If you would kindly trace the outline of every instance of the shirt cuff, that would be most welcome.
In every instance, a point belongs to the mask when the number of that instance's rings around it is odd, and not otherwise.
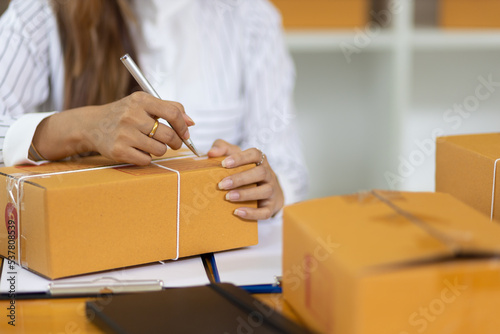
[[[5,166],[9,166],[23,164],[33,164],[37,165],[42,164],[46,161],[34,161],[28,158],[29,149],[35,132],[38,126],[42,120],[57,112],[44,112],[42,113],[33,113],[25,114],[10,126],[6,134],[3,145],[3,154]]]

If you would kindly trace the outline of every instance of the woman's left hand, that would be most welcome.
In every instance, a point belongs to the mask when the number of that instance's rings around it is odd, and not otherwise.
[[[244,165],[254,163],[259,165],[246,171],[234,174],[225,178],[219,182],[218,187],[223,190],[230,190],[226,195],[227,200],[233,202],[238,202],[256,200],[258,201],[258,208],[241,207],[235,210],[234,214],[242,218],[252,220],[264,220],[270,218],[280,210],[284,204],[284,197],[283,192],[276,176],[262,152],[259,149],[253,148],[243,151],[237,146],[230,144],[223,140],[217,139],[208,153],[208,157],[214,157],[227,156],[222,162],[222,166],[226,168],[233,168]],[[256,183],[258,186],[244,189],[235,189],[239,187]]]

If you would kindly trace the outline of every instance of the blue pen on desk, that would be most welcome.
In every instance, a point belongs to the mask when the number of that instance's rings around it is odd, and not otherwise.
[[[239,286],[241,288],[245,290],[251,294],[255,294],[276,293],[282,293],[282,289],[281,286],[273,284],[261,284],[257,285],[253,285]]]
[[[264,293],[282,293],[281,282],[281,277],[275,277],[276,282],[272,284],[264,284],[250,285],[238,286],[251,294]],[[220,278],[215,258],[214,253],[209,253],[207,255],[210,262],[213,276],[216,283],[220,283]]]
[[[209,257],[211,265],[214,278],[214,279],[216,283],[220,283],[220,278],[216,262],[215,258],[214,253],[210,253]]]

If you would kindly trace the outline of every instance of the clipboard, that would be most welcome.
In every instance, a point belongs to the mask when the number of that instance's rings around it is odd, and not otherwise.
[[[11,269],[7,269],[6,261],[2,261],[0,280],[0,300],[10,299],[7,278],[13,276],[15,277],[14,299],[72,298],[77,297],[95,297],[102,294],[115,294],[137,292],[157,291],[170,287],[182,287],[196,285],[208,284],[209,282],[200,257],[195,257],[161,263],[156,263],[135,267],[115,270],[99,273],[61,279],[52,281],[16,265]]]
[[[144,292],[159,291],[163,289],[164,285],[163,280],[127,280],[121,281],[111,277],[103,277],[92,281],[70,282],[53,282],[49,283],[48,292],[53,297],[70,295],[73,296],[81,296],[105,294],[132,293],[133,292]]]

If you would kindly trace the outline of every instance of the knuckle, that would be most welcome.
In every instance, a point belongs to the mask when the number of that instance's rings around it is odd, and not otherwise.
[[[175,141],[175,142],[169,145],[172,149],[177,150],[181,148],[182,144],[182,142],[180,141]]]
[[[216,139],[213,144],[213,146],[219,145],[223,143],[224,141],[221,139]]]
[[[265,187],[264,192],[264,196],[267,198],[273,197],[272,196],[274,192],[274,190],[272,186],[268,184],[266,184]]]
[[[267,170],[262,166],[257,166],[256,169],[258,170],[257,175],[260,180],[265,180],[267,175]]]
[[[114,143],[113,145],[123,149],[121,145],[118,144],[120,143],[127,143],[131,141],[130,133],[123,128],[121,128],[115,135]]]
[[[143,155],[143,157],[139,158],[135,163],[136,165],[141,166],[146,166],[150,164],[152,160],[152,157],[148,155]]]
[[[271,182],[271,179],[272,181],[274,175],[271,169],[266,167],[262,166],[265,171],[264,180],[268,181],[266,182]]]
[[[121,145],[114,144],[116,145],[113,145],[110,151],[110,156],[113,160],[121,162],[123,162],[125,158],[125,153]]]
[[[168,130],[170,131],[165,132],[163,139],[166,144],[167,142],[170,146],[170,143],[174,141],[175,137],[176,136],[172,130]]]
[[[139,103],[138,104],[142,102],[146,99],[148,94],[143,91],[136,91],[131,94],[130,97],[131,102],[135,103]]]
[[[167,150],[167,149],[166,145],[158,144],[159,145],[155,145],[155,147],[152,153],[157,156],[161,156],[165,154]]]
[[[244,185],[245,182],[243,181],[242,180],[240,175],[238,174],[234,174],[229,178],[232,182],[232,188],[238,188]],[[242,195],[244,195],[244,191],[243,191],[239,193]]]
[[[175,119],[180,118],[178,117],[182,117],[182,113],[181,112],[178,108],[174,106],[174,108],[171,108],[171,116]]]
[[[179,111],[182,113],[186,110],[185,109],[183,105],[181,103],[177,102],[173,101],[175,102],[172,102],[172,103],[178,110]]]
[[[271,210],[267,207],[263,209],[263,218],[264,220],[268,219],[272,216],[271,211]]]
[[[119,120],[119,121],[121,124],[125,124],[129,125],[134,123],[134,118],[132,113],[128,110],[123,113],[122,114]]]

